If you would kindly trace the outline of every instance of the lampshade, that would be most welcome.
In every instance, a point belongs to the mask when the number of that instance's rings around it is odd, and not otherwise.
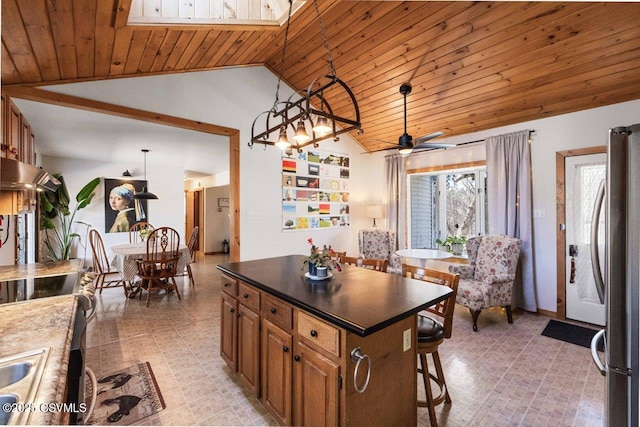
[[[318,117],[317,121],[314,127],[313,128],[314,133],[318,134],[320,136],[326,135],[330,133],[332,129],[326,117]]]
[[[297,125],[295,135],[292,137],[299,143],[303,143],[310,140],[312,138],[307,134],[305,125],[303,120],[300,120]]]
[[[369,205],[366,212],[368,218],[372,218],[373,220],[372,227],[376,227],[376,219],[379,218],[384,218],[382,206],[380,205]]]
[[[286,132],[286,128],[284,125],[280,130],[278,141],[274,144],[282,150],[288,149],[291,145],[291,144],[288,139]]]

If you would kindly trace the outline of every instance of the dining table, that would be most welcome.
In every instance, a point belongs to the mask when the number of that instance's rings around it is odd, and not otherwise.
[[[127,297],[132,297],[136,296],[138,288],[134,285],[136,276],[138,271],[137,260],[146,258],[147,252],[147,242],[134,242],[130,243],[117,244],[110,247],[110,262],[111,266],[119,271],[128,286]],[[191,256],[187,246],[183,244],[179,244],[179,258],[177,268],[178,273],[184,271],[189,262],[191,262]]]
[[[401,249],[396,251],[396,255],[397,255],[403,258],[415,259],[419,260],[421,267],[424,268],[427,260],[442,260],[450,258],[454,255],[448,252],[435,249]]]

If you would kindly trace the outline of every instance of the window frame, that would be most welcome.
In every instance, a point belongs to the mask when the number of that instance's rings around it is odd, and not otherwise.
[[[486,179],[487,175],[486,166],[486,161],[477,161],[463,164],[457,164],[407,170],[406,177],[407,194],[406,203],[406,239],[408,248],[412,248],[413,244],[412,239],[412,207],[411,180],[412,176],[418,175],[437,176],[438,204],[437,202],[436,221],[437,227],[436,234],[441,234],[443,230],[447,230],[446,203],[446,181],[443,177],[448,174],[456,174],[473,172],[475,174],[476,190],[476,228],[478,236],[486,234]],[[437,236],[444,241],[445,236]]]

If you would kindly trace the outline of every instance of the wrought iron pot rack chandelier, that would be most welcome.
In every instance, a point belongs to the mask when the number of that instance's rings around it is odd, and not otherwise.
[[[274,145],[283,150],[290,150],[294,149],[301,151],[303,147],[313,144],[314,147],[318,147],[318,142],[331,137],[335,141],[339,141],[338,135],[355,130],[359,133],[363,132],[361,125],[359,108],[354,95],[349,86],[337,77],[325,30],[317,4],[314,0],[316,13],[321,29],[324,43],[328,56],[330,74],[317,78],[311,82],[306,91],[298,91],[293,94],[284,102],[279,101],[279,90],[282,76],[293,4],[292,0],[289,0],[289,12],[285,32],[285,37],[275,99],[272,108],[259,114],[252,124],[252,139],[247,145],[252,148],[254,144]],[[351,102],[351,116],[347,117],[336,115],[326,97],[327,92],[338,99],[346,96]],[[256,134],[256,125],[262,117],[265,121],[264,131]],[[293,143],[289,138],[290,131],[293,135]],[[311,134],[307,133],[308,125],[311,129]],[[277,140],[271,137],[276,134]],[[344,111],[350,110],[347,106]]]

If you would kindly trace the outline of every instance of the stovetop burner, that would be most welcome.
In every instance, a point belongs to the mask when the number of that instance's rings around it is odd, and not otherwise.
[[[0,282],[0,304],[17,302],[33,299],[72,294],[78,292],[80,281],[80,275],[77,273],[51,276],[34,278],[20,279]]]

